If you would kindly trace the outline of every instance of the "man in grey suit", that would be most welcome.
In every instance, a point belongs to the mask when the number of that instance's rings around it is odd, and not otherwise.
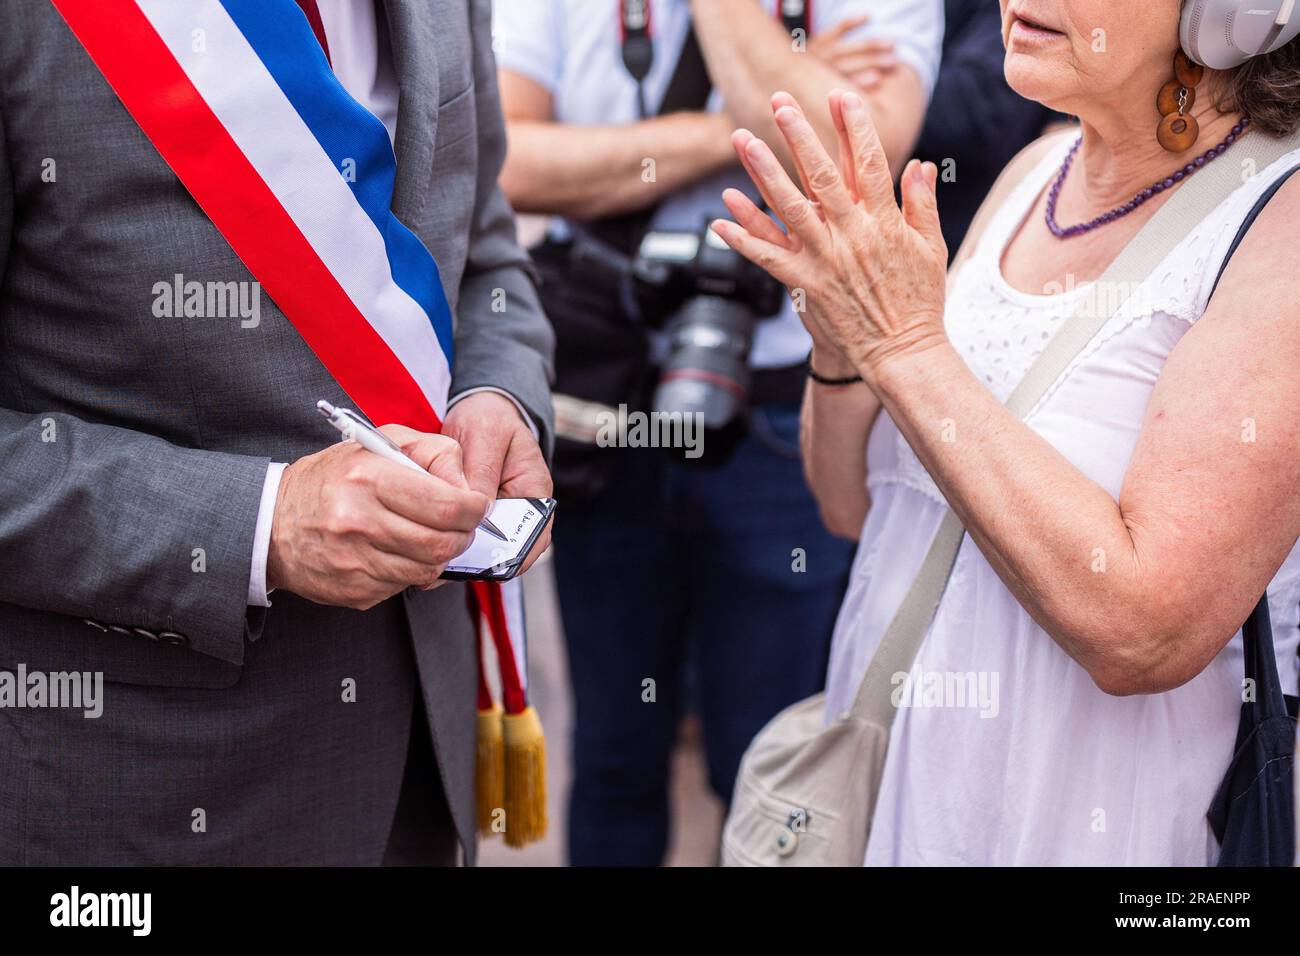
[[[432,585],[446,560],[466,544],[490,497],[550,494],[542,450],[550,441],[549,372],[552,341],[496,177],[505,152],[489,33],[489,0],[298,0],[346,89],[388,125],[398,162],[393,211],[433,252],[456,323],[451,402],[442,437],[394,430],[413,457],[448,479],[435,494],[415,475],[352,444],[335,444],[312,408],[318,398],[349,407],[349,399],[273,302],[262,300],[256,319],[158,317],[155,288],[175,275],[202,282],[249,283],[253,277],[146,138],[49,0],[7,0],[0,11],[0,671],[103,673],[102,716],[54,707],[0,708],[0,864],[352,864],[473,862],[476,652],[462,584]]]

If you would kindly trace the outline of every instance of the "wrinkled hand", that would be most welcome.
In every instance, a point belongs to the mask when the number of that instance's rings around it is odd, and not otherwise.
[[[443,424],[442,434],[457,441],[462,449],[466,477],[472,489],[493,499],[508,497],[550,497],[553,492],[552,479],[540,447],[516,406],[500,393],[480,392],[454,403]],[[549,527],[530,554],[524,567],[525,572],[549,546],[551,531]]]
[[[411,586],[433,588],[447,563],[467,548],[490,502],[487,496],[471,489],[463,474],[461,449],[453,439],[388,424],[379,429],[430,474],[424,475],[383,458],[348,440],[296,461],[284,471],[275,508],[267,566],[268,588],[287,590],[318,603],[365,610]]]
[[[807,50],[850,80],[862,90],[870,92],[878,88],[885,77],[895,71],[899,65],[893,41],[883,38],[845,39],[848,34],[869,22],[870,16],[856,15],[841,21],[829,30],[809,37]]]
[[[840,142],[839,165],[829,157],[799,106],[787,93],[773,96],[775,119],[794,156],[807,196],[795,186],[770,148],[746,130],[735,132],[732,145],[769,206],[788,227],[785,234],[739,190],[728,189],[722,198],[737,222],[717,221],[713,228],[729,246],[805,297],[805,321],[819,346],[836,348],[870,384],[878,380],[880,370],[896,355],[923,350],[945,340],[943,321],[947,252],[938,218],[935,191],[937,168],[912,160],[901,176],[902,208],[897,205],[886,159],[865,101],[853,92],[834,91],[829,104]]]

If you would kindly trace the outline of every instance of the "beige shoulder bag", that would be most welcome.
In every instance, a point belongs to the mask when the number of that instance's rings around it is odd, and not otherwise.
[[[918,573],[869,664],[851,709],[826,724],[824,693],[781,711],[755,738],[743,758],[722,840],[722,864],[732,866],[770,866],[863,865],[895,708],[891,705],[892,675],[909,671],[939,604],[962,543],[965,531],[951,510],[945,516]],[[1244,170],[1261,170],[1300,145],[1300,135],[1279,139],[1252,132],[1234,148],[1190,178],[1133,238],[1097,282],[1107,294],[1086,296],[1081,308],[1060,329],[1008,399],[1007,407],[1023,419],[1080,352],[1179,241],[1243,182]]]

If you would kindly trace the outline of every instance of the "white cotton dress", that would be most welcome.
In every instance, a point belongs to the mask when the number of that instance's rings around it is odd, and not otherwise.
[[[897,710],[865,864],[874,865],[1206,865],[1218,854],[1205,814],[1231,757],[1241,701],[1242,643],[1240,632],[1198,677],[1167,694],[1110,697],[1027,615],[968,536],[963,543],[950,582],[913,668],[921,693]],[[1204,311],[1220,263],[1242,221],[1269,183],[1300,161],[1300,149],[1246,181],[1179,245],[1111,319],[1027,417],[1027,424],[1117,499],[1150,396],[1168,354]],[[915,575],[945,511],[944,498],[888,415],[882,411],[868,439],[868,484],[872,502],[834,637],[828,679],[827,719],[847,709],[873,652]],[[1069,136],[1013,191],[954,280],[944,316],[949,339],[982,382],[1004,402],[1089,286],[1050,296],[1030,295],[1008,286],[1000,271],[1001,253],[1070,148]],[[1283,690],[1295,694],[1300,613],[1300,552],[1297,545],[1270,585],[1270,608]],[[969,675],[961,689],[949,675]]]

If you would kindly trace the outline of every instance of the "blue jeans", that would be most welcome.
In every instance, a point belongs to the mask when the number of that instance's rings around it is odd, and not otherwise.
[[[618,470],[600,495],[585,501],[561,502],[554,533],[555,563],[575,703],[574,780],[569,811],[569,849],[571,865],[661,865],[667,845],[669,760],[682,711],[688,704],[701,718],[711,787],[729,802],[741,755],[755,734],[782,708],[823,688],[830,635],[846,583],[854,546],[825,532],[800,468],[797,405],[779,404],[755,410],[753,428],[722,468],[696,468],[661,449],[620,449]]]

